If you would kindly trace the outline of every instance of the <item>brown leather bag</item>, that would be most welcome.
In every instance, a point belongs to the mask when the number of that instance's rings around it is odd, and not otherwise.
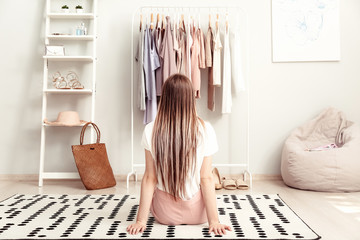
[[[91,190],[106,188],[111,187],[116,185],[116,183],[112,169],[109,162],[106,150],[106,147],[104,143],[100,143],[100,131],[96,124],[91,122],[87,122],[83,127],[81,131],[80,138],[80,145],[72,145],[72,150],[73,154],[80,177],[86,189]],[[91,124],[93,126],[97,134],[97,138],[96,143],[92,144],[87,144],[83,145],[84,134],[87,126]]]

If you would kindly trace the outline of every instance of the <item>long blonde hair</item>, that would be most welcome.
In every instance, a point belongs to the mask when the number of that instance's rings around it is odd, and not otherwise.
[[[153,152],[156,164],[156,169],[165,190],[173,196],[175,200],[185,195],[185,180],[189,174],[193,174],[196,166],[196,152],[198,140],[199,126],[199,119],[196,112],[196,106],[194,92],[191,81],[186,76],[179,74],[174,74],[166,80],[162,88],[162,93],[156,118],[154,124],[152,138],[152,142]]]

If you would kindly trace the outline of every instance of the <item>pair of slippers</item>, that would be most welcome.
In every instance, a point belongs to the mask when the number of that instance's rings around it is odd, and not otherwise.
[[[215,185],[215,189],[218,190],[222,189],[223,188],[229,190],[237,190],[235,189],[244,190],[248,190],[249,188],[245,181],[243,179],[243,175],[240,177],[242,178],[234,179],[222,177],[221,179],[219,172],[217,168],[214,168],[212,171],[213,177],[214,175]]]

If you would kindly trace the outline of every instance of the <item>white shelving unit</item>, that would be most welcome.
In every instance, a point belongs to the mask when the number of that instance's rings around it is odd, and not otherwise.
[[[45,93],[60,94],[92,94],[93,92],[93,90],[91,89],[84,89],[80,90],[76,89],[64,89],[60,90],[56,89],[48,89],[44,90]]]
[[[50,12],[46,15],[50,18],[57,19],[94,19],[96,15],[94,11],[94,13],[52,13]]]
[[[43,56],[44,59],[50,61],[81,61],[90,62],[94,61],[94,58],[91,56]]]
[[[47,118],[48,98],[54,95],[87,95],[91,96],[91,114],[90,121],[94,122],[95,118],[96,74],[96,49],[97,27],[97,0],[89,0],[83,4],[92,4],[92,10],[88,13],[57,13],[61,9],[54,10],[52,3],[56,0],[46,0],[45,36],[45,45],[49,45],[53,41],[64,41],[71,44],[83,44],[91,41],[92,55],[48,56],[43,56],[43,83],[42,112],[40,158],[39,169],[39,187],[43,186],[43,179],[70,179],[79,178],[79,174],[76,172],[44,172],[46,141],[46,129],[55,127],[58,128],[62,127],[46,124],[42,121]],[[91,81],[91,88],[81,89],[63,89],[49,88],[49,63],[58,62],[65,67],[70,67],[76,64],[92,64],[91,71],[92,80]],[[66,20],[64,24],[67,24],[66,21],[79,20],[84,20],[91,21],[92,27],[91,35],[84,35],[80,36],[74,35],[55,35],[50,32],[51,26],[53,20],[59,21]],[[91,141],[95,141],[95,135],[94,131],[91,131]],[[76,127],[81,127],[85,124],[81,124]],[[61,4],[58,0],[58,5]]]
[[[85,40],[90,41],[94,40],[94,36],[90,35],[79,36],[75,35],[49,35],[46,37],[50,40]]]
[[[138,43],[134,39],[134,31],[138,29],[135,22],[139,17],[140,13],[147,14],[154,11],[174,13],[177,10],[188,10],[188,13],[199,13],[201,9],[213,14],[220,11],[228,13],[229,8],[230,9],[244,16],[244,25],[246,34],[242,37],[247,38],[248,34],[247,23],[247,14],[244,9],[234,6],[201,7],[181,6],[143,6],[134,11],[132,16],[131,39],[131,104],[131,171],[127,176],[127,188],[129,188],[129,183],[130,177],[134,175],[136,182],[137,180],[137,174],[136,169],[145,167],[145,163],[135,163],[134,154],[134,111],[138,111],[134,107],[134,86],[135,77],[134,74],[134,44]],[[247,77],[246,111],[247,113],[245,118],[246,124],[246,132],[242,134],[245,138],[245,146],[243,146],[246,156],[237,163],[224,163],[212,164],[213,167],[238,168],[243,170],[245,181],[249,180],[249,187],[252,188],[252,175],[250,171],[250,146],[249,148],[250,139],[250,85]],[[246,54],[246,62],[249,63],[249,49],[247,45],[245,48]],[[248,73],[248,64],[245,70]],[[249,44],[247,39],[245,44]]]

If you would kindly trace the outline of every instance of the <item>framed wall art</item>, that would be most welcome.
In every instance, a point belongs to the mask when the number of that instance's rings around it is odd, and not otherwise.
[[[340,61],[340,55],[339,10],[339,0],[272,0],[272,52],[273,62],[331,61]]]

